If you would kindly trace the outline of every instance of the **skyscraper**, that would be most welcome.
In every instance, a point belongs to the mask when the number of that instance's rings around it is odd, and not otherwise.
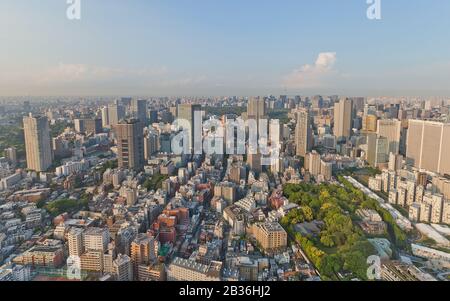
[[[450,157],[447,152],[450,148],[450,124],[447,124],[440,122],[417,120],[409,120],[408,135],[407,133],[406,163],[415,167],[442,174],[450,174]]]
[[[17,163],[17,150],[15,147],[11,147],[4,150],[6,158],[10,161],[11,164],[15,166]]]
[[[84,229],[78,228],[72,228],[68,233],[68,238],[67,236],[68,241],[68,245],[69,255],[72,256],[81,256],[84,252],[83,230]]]
[[[143,126],[144,128],[147,124],[147,101],[143,99],[133,99],[131,102],[131,107],[132,117],[139,119]]]
[[[33,117],[30,113],[30,117],[23,117],[26,152],[27,165],[28,169],[40,172],[46,171],[52,165],[52,153],[49,124],[47,117],[39,116]]]
[[[295,131],[295,135],[296,151],[297,156],[305,157],[307,153],[311,150],[312,146],[312,135],[310,117],[309,111],[306,109],[301,109],[297,114],[297,123]]]
[[[248,100],[247,113],[248,120],[249,119],[255,119],[257,120],[266,118],[267,110],[266,104],[264,98],[258,97],[253,97]]]
[[[103,128],[105,128],[109,127],[110,124],[109,117],[108,107],[103,107],[101,110],[102,124]]]
[[[129,119],[121,122],[115,127],[115,131],[118,143],[118,153],[119,167],[123,168],[132,169],[139,171],[144,168],[144,143],[142,126],[139,120],[135,119]]]
[[[348,139],[351,135],[352,125],[352,100],[348,98],[342,98],[339,102],[335,104],[334,109],[334,133],[338,140],[344,140]]]
[[[201,105],[191,104],[179,104],[177,108],[177,118],[180,120],[185,120],[189,122],[190,126],[190,140],[189,149],[193,150],[194,146],[194,126],[196,122],[200,122],[201,124],[201,120],[199,121],[195,119],[196,115],[196,112],[201,112]]]
[[[388,138],[389,153],[399,154],[399,150],[401,134],[401,129],[402,129],[400,120],[394,119],[384,119],[382,120],[378,120],[378,135],[384,137]]]
[[[376,168],[380,164],[387,163],[389,159],[388,144],[388,138],[379,136],[375,133],[367,133],[367,151],[366,160],[371,166]]]
[[[124,117],[125,119],[125,107],[124,107],[116,102],[117,103],[111,104],[108,107],[109,125],[112,127],[116,126]]]

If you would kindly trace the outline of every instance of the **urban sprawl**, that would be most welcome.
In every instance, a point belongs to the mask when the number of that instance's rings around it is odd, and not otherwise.
[[[303,96],[282,95],[262,97],[176,97],[4,98],[0,103],[0,281],[69,281],[319,281],[323,280],[450,281],[450,98]],[[238,121],[256,120],[256,127],[243,129],[223,126]],[[262,153],[260,148],[249,147],[252,141],[264,142],[277,151],[269,154]],[[206,141],[207,150],[193,152],[194,143]],[[268,125],[279,124],[276,131],[261,126],[266,119]],[[243,147],[244,152],[227,152],[230,146]],[[195,125],[206,123],[211,125],[194,132]]]

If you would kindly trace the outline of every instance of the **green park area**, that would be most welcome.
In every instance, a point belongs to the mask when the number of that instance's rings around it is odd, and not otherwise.
[[[356,277],[363,280],[367,280],[367,257],[377,254],[374,248],[363,231],[356,223],[359,219],[355,213],[359,208],[374,209],[380,214],[388,226],[386,237],[398,247],[406,247],[406,235],[396,224],[389,212],[380,207],[376,201],[368,198],[364,193],[354,187],[342,177],[338,177],[342,185],[323,184],[319,185],[307,184],[288,184],[284,186],[284,194],[291,202],[299,205],[300,207],[289,212],[281,221],[282,225],[301,247],[319,271],[323,280],[348,280]],[[318,233],[304,234],[297,231],[295,226],[303,222],[324,221]]]

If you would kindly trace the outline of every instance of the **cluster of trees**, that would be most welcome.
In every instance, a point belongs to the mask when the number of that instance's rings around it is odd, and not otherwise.
[[[155,191],[161,188],[162,188],[162,182],[169,178],[167,177],[169,176],[158,174],[153,175],[153,176],[146,179],[143,185],[148,191],[155,190]]]
[[[407,238],[408,240],[407,234],[399,227],[390,213],[379,205],[378,202],[372,199],[367,199],[362,205],[362,207],[368,209],[372,209],[378,212],[382,218],[385,223],[386,221],[388,233],[391,241],[396,247],[404,249],[408,247]]]
[[[246,107],[228,106],[226,107],[206,107],[205,110],[207,114],[222,116],[226,114],[234,114],[240,116],[244,111],[245,113],[247,109]]]
[[[42,208],[45,208],[50,214],[50,215],[54,217],[65,212],[71,213],[88,207],[89,198],[87,197],[80,197],[82,198],[76,200],[72,199],[63,199],[54,201],[50,203],[49,203]]]
[[[51,137],[56,137],[63,133],[66,128],[74,125],[72,123],[68,123],[64,121],[58,121],[50,126],[50,133]]]
[[[8,125],[4,125],[0,126],[0,151],[4,156],[4,151],[6,148],[13,147],[17,148],[17,153],[18,159],[25,158],[25,149],[24,134],[23,127],[19,124]]]
[[[103,174],[106,170],[110,169],[114,169],[118,167],[118,160],[112,160],[105,162],[102,166],[99,171]]]
[[[298,204],[300,208],[291,212],[280,222],[295,238],[310,259],[318,269],[324,279],[338,279],[338,272],[349,272],[354,278],[367,279],[367,257],[377,253],[360,228],[353,223],[354,213],[365,200],[365,195],[361,192],[346,185],[341,186],[328,184],[314,185],[303,183],[298,185],[289,184],[284,187],[284,194],[292,202]],[[295,232],[293,226],[299,222],[310,221],[314,219],[322,220],[324,225],[318,235],[303,235]]]

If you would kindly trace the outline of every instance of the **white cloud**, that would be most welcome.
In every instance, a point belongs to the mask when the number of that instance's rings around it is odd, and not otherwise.
[[[70,83],[74,84],[87,82],[92,83],[107,82],[111,82],[124,79],[129,79],[138,80],[136,79],[146,80],[166,75],[168,71],[166,67],[162,67],[151,69],[129,69],[105,67],[83,64],[69,64],[61,63],[56,66],[49,68],[40,73],[36,81],[36,85],[44,85],[49,84],[53,85]]]
[[[283,85],[288,88],[306,89],[311,88],[316,88],[323,87],[326,81],[336,73],[336,72],[333,68],[337,59],[336,52],[324,52],[319,54],[314,64],[312,65],[308,64],[304,65],[299,68],[292,71],[289,75],[284,78]]]

